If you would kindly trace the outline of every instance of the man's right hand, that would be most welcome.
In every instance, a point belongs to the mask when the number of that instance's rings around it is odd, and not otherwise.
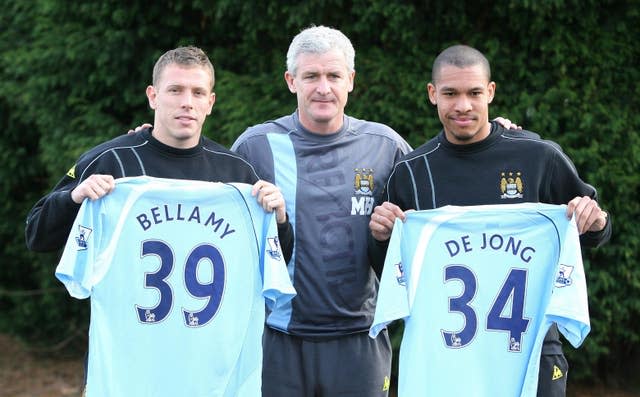
[[[394,225],[395,219],[400,218],[403,222],[405,219],[405,213],[396,205],[389,202],[385,202],[375,208],[373,213],[370,218],[369,226],[373,237],[379,241],[385,241],[389,239]]]
[[[256,197],[258,203],[262,206],[265,211],[270,212],[275,211],[276,215],[277,224],[283,224],[287,222],[286,205],[283,194],[282,194],[280,189],[275,185],[264,180],[258,180],[253,186],[251,194]]]
[[[83,181],[71,191],[71,199],[77,204],[81,204],[84,199],[88,198],[92,200],[96,200],[111,192],[115,187],[115,180],[112,175],[93,174]]]

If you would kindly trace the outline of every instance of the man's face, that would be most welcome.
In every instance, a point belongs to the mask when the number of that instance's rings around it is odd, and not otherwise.
[[[495,83],[488,81],[486,73],[480,64],[462,68],[451,65],[444,65],[441,69],[437,82],[428,84],[428,92],[431,103],[437,106],[438,113],[448,141],[455,144],[467,144],[480,141],[488,136],[490,132],[490,125],[488,119],[488,106],[493,99],[495,91]]]
[[[215,99],[215,95],[211,90],[212,76],[208,70],[200,66],[186,67],[175,64],[168,64],[161,74],[157,86],[147,86],[147,95],[150,107],[155,111],[153,136],[161,142],[177,148],[188,148],[196,146],[200,138],[202,127],[206,118],[211,112]]]
[[[333,50],[323,54],[300,54],[297,59],[298,63],[297,71],[295,76],[286,71],[285,79],[291,92],[296,93],[300,120],[303,126],[312,132],[322,134],[335,132],[342,127],[344,111],[348,99],[348,95],[353,89],[355,72],[349,72],[346,62],[342,53],[337,50]]]

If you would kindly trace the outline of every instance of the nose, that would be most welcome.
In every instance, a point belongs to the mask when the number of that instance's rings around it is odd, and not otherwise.
[[[455,105],[456,110],[460,112],[466,112],[471,110],[472,109],[471,100],[465,95],[459,95],[457,98]]]
[[[319,79],[317,87],[317,92],[324,95],[329,93],[331,91],[329,82],[325,75],[323,76]]]
[[[181,98],[181,106],[184,108],[189,108],[189,109],[193,107],[193,99],[192,94],[187,92],[188,93],[183,94]]]

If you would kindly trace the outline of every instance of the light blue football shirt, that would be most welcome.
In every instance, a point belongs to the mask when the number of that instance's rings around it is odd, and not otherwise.
[[[396,221],[385,262],[375,316],[369,335],[375,337],[390,321],[404,318],[405,324],[399,359],[399,396],[442,396],[507,397],[536,395],[540,355],[544,337],[553,321],[573,346],[578,347],[590,330],[586,285],[577,230],[575,221],[566,219],[566,205],[524,203],[511,205],[492,205],[463,207],[447,206],[432,210],[409,212],[405,222]]]
[[[262,349],[261,342],[265,316],[265,305],[276,307],[288,301],[295,295],[277,238],[277,227],[274,215],[264,211],[250,194],[251,185],[136,177],[118,179],[114,191],[100,200],[83,202],[55,273],[72,296],[81,299],[91,296],[91,312],[87,382],[87,396],[168,397],[261,396]]]

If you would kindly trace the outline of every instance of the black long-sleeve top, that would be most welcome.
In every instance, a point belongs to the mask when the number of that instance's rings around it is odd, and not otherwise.
[[[34,251],[51,251],[63,248],[80,205],[71,200],[71,191],[85,179],[94,174],[107,174],[116,178],[146,175],[155,177],[223,182],[233,182],[254,184],[259,178],[254,169],[244,158],[203,136],[196,147],[185,149],[179,149],[164,144],[153,137],[151,129],[146,129],[138,133],[120,136],[97,146],[83,154],[74,166],[56,185],[51,192],[38,201],[27,216],[25,234],[27,248]],[[293,229],[288,221],[278,227],[279,238],[286,261],[290,259],[293,247]]]

